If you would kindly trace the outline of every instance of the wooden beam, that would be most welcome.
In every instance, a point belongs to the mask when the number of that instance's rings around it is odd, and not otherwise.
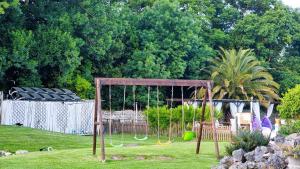
[[[94,118],[93,133],[93,155],[97,154],[96,153],[96,149],[97,133],[97,125],[99,125],[97,121],[98,104],[98,93],[97,88],[99,88],[99,86],[96,80],[95,81],[96,90],[95,93],[95,97],[94,112]]]
[[[99,125],[100,131],[100,137],[101,153],[101,161],[104,162],[105,162],[105,149],[104,134],[103,117],[102,107],[101,98],[101,90],[102,86],[100,82],[99,84],[99,81],[97,81],[98,87],[96,89],[98,97],[97,98],[98,106],[97,113],[99,116],[99,122],[98,120],[100,127]]]
[[[202,138],[203,125],[205,116],[206,102],[208,93],[207,89],[206,89],[202,104],[202,110],[200,116],[201,117],[200,122],[200,129],[198,134],[197,145],[196,150],[196,154],[199,154],[200,150],[200,146]]]
[[[140,86],[186,86],[191,87],[189,86],[202,87],[207,87],[208,82],[211,83],[211,81],[207,80],[189,80],[169,79],[143,79],[125,78],[97,78],[95,79],[101,83],[101,85],[124,85],[133,86],[133,85]]]
[[[212,124],[213,134],[213,138],[215,146],[215,152],[217,159],[220,159],[219,148],[218,143],[216,130],[214,116],[214,108],[212,99],[211,84],[212,83],[208,83],[207,86],[208,93],[208,97],[210,105],[211,122],[212,123],[211,126]]]

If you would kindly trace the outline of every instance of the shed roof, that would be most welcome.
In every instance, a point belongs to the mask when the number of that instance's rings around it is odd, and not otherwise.
[[[80,101],[80,97],[79,97],[73,92],[67,89],[49,88],[45,88],[27,87],[13,87],[10,91],[10,95],[11,99],[18,100],[25,100],[44,101]]]

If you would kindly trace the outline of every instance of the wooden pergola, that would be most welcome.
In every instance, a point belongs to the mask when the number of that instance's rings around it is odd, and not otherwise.
[[[103,86],[113,85],[122,86],[161,86],[194,87],[201,87],[206,89],[202,104],[201,119],[200,128],[197,140],[196,154],[199,154],[202,135],[203,126],[205,110],[207,99],[210,107],[211,119],[211,123],[213,131],[213,137],[215,148],[215,153],[218,160],[219,158],[219,148],[217,139],[217,135],[215,126],[214,113],[214,109],[212,101],[212,95],[211,90],[213,85],[212,81],[208,80],[189,80],[167,79],[145,79],[123,78],[95,78],[96,91],[95,104],[94,120],[93,141],[93,155],[97,154],[96,153],[97,131],[98,126],[99,126],[101,153],[101,158],[102,162],[105,162],[105,147],[104,136],[103,119],[103,115],[101,99],[101,91]]]

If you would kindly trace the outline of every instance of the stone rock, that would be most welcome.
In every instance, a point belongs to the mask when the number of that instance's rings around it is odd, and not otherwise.
[[[259,162],[264,161],[264,157],[263,159],[264,154],[268,153],[268,148],[264,146],[258,146],[260,147],[256,147],[255,151],[254,149],[255,154],[254,159],[255,162]]]
[[[266,153],[268,154],[264,154],[263,157],[263,158],[267,160],[271,155],[271,153]]]
[[[232,152],[233,161],[236,162],[241,162],[243,159],[243,155],[244,157],[245,151],[243,149],[239,149]]]
[[[41,150],[39,151],[53,151],[53,148],[51,147],[44,147],[39,149]]]
[[[17,150],[15,154],[17,155],[24,154],[30,153],[26,150]]]
[[[231,169],[243,169],[247,168],[247,165],[245,163],[239,162],[237,162],[235,163],[228,168]]]
[[[227,156],[223,157],[220,161],[220,165],[223,165],[227,167],[227,168],[232,165],[234,161],[233,162],[233,158],[229,156]]]
[[[285,137],[286,140],[291,140],[297,138],[299,135],[300,137],[300,134],[298,133],[295,133],[291,134]]]
[[[280,150],[281,151],[275,151],[274,154],[282,158],[285,158],[284,152]]]
[[[264,162],[258,162],[260,163],[256,163],[256,168],[259,169],[269,169],[268,165]]]
[[[0,157],[5,156],[5,151],[2,151],[1,149],[0,153]]]
[[[250,152],[246,153],[245,152],[244,156],[247,162],[248,161],[254,161],[255,159],[255,152],[253,151]]]
[[[5,156],[9,156],[13,154],[9,152],[7,152],[6,151]]]
[[[287,159],[288,167],[290,169],[299,169],[300,167],[300,161],[299,157],[298,159],[291,156],[290,155]]]
[[[229,168],[225,165],[222,164],[211,168],[212,169],[227,169]]]
[[[247,169],[256,169],[256,163],[252,161],[246,161],[245,164],[247,167]]]
[[[0,151],[0,157],[3,157],[12,155],[12,153],[1,150]]]
[[[280,135],[278,135],[274,137],[275,144],[276,143],[282,143],[280,144],[284,143],[285,139],[285,137]]]
[[[276,151],[281,151],[281,150],[280,146],[275,143],[277,142],[270,141],[268,146],[268,150],[270,153],[274,153]]]
[[[295,140],[294,145],[295,147],[300,146],[300,137],[297,137]]]
[[[287,164],[285,158],[283,158],[280,156],[276,154],[272,154],[269,158],[267,162],[269,168],[278,169],[283,169],[287,168]]]
[[[300,145],[300,134],[296,133],[295,133],[288,135],[285,139],[284,144],[285,146],[296,147],[298,145]]]

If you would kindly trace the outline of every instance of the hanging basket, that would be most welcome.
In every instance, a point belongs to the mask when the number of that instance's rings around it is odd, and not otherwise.
[[[194,139],[195,137],[195,132],[191,131],[187,131],[184,133],[183,140],[186,141],[190,141]]]

